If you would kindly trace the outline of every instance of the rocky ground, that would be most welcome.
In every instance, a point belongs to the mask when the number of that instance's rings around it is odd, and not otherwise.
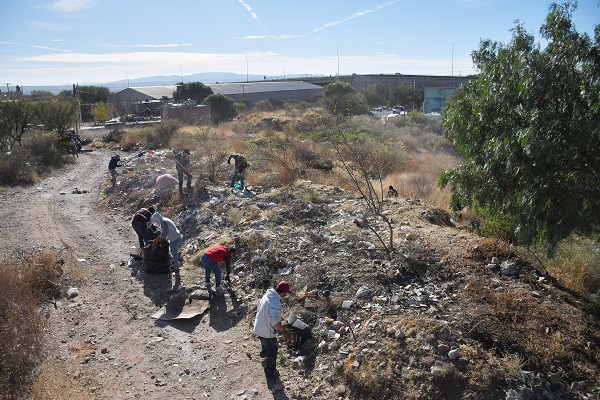
[[[389,258],[365,224],[363,201],[347,191],[302,180],[290,187],[271,190],[255,188],[250,192],[233,191],[224,184],[209,184],[205,194],[188,194],[181,199],[175,191],[155,191],[154,177],[174,169],[165,152],[123,154],[126,164],[116,189],[109,188],[107,166],[111,151],[99,146],[81,154],[75,163],[29,188],[4,188],[0,200],[2,252],[26,247],[63,249],[81,267],[82,275],[72,282],[79,295],[64,298],[48,306],[47,356],[44,368],[64,371],[66,398],[176,399],[357,399],[361,398],[454,399],[598,398],[598,320],[582,312],[583,302],[555,285],[527,256],[502,243],[476,236],[441,210],[429,208],[417,200],[396,198],[387,199],[386,212],[394,227],[394,250]],[[224,240],[235,242],[240,251],[226,295],[211,300],[210,309],[195,318],[164,321],[152,318],[182,286],[189,294],[204,281],[204,274],[193,261],[203,249]],[[259,344],[250,331],[257,303],[267,287],[282,278],[290,281],[295,294],[285,299],[285,317],[293,313],[309,327],[295,332],[295,342],[282,345],[279,361],[280,380],[266,382],[258,356]],[[184,235],[182,276],[146,274],[138,259],[137,238],[130,225],[131,214],[142,205],[157,204],[162,214],[174,220]],[[387,241],[383,225],[379,230]]]

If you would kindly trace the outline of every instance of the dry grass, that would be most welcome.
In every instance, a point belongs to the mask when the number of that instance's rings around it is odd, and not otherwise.
[[[358,352],[350,354],[347,358],[343,360],[343,372],[345,380],[352,385],[357,394],[365,396],[368,398],[375,398],[384,395],[386,387],[395,379],[394,370],[395,366],[393,360],[396,358],[392,355],[399,353],[399,343],[385,338],[381,347],[385,350],[374,352]]]
[[[600,247],[591,240],[574,236],[566,239],[558,244],[554,257],[551,258],[542,256],[543,261],[549,273],[558,280],[566,287],[588,298],[592,294],[600,292]]]
[[[452,155],[444,153],[420,153],[414,149],[408,150],[409,158],[405,161],[402,172],[387,177],[384,183],[386,187],[393,185],[399,193],[400,197],[417,198],[423,200],[426,204],[444,209],[448,209],[451,193],[449,189],[440,190],[437,186],[437,182],[442,172],[446,170],[455,167],[460,160]]]
[[[32,400],[44,400],[48,399],[61,400],[85,400],[92,399],[95,397],[83,389],[85,387],[97,387],[98,382],[94,382],[92,378],[83,376],[79,373],[70,374],[64,372],[69,369],[69,365],[63,362],[56,360],[48,361],[40,367],[36,372],[36,376],[31,388],[30,392]]]
[[[76,275],[76,269],[71,262],[67,262],[59,252],[33,252],[20,254],[13,258],[1,260],[3,266],[0,270],[0,292],[2,296],[0,303],[0,331],[3,338],[0,342],[0,357],[2,364],[0,371],[0,390],[6,399],[21,398],[32,379],[32,373],[42,360],[43,341],[45,321],[45,313],[42,308],[46,301],[60,298],[65,287],[63,283],[65,268]]]

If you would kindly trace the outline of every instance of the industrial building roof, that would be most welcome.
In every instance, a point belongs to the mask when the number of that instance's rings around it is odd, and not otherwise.
[[[275,92],[290,91],[313,89],[321,89],[320,86],[300,81],[288,81],[272,82],[256,82],[234,83],[224,83],[206,84],[212,89],[215,94],[230,95],[236,94],[253,93]]]
[[[128,88],[148,96],[150,98],[161,100],[160,99],[164,96],[168,98],[172,98],[175,91],[176,91],[177,87],[175,84],[170,86],[158,86],[136,87],[132,87]]]
[[[320,89],[320,86],[300,81],[292,81],[272,82],[255,82],[233,83],[223,83],[205,84],[212,89],[215,94],[229,95],[249,93],[258,93],[273,92],[292,91],[312,89]],[[160,99],[164,96],[171,99],[177,88],[176,84],[170,86],[158,86],[136,87],[131,87],[127,89],[136,91],[154,99]]]

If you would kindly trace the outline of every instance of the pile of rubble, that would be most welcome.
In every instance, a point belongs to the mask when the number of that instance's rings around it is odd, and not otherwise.
[[[417,201],[408,199],[385,200],[386,214],[393,222],[394,251],[389,254],[382,249],[372,231],[358,222],[367,218],[363,200],[342,189],[300,181],[289,187],[270,190],[255,188],[240,190],[209,184],[201,196],[185,199],[169,208],[166,214],[177,223],[183,236],[184,272],[202,250],[224,239],[235,240],[240,256],[234,264],[230,289],[236,292],[238,309],[247,311],[242,316],[250,328],[257,302],[266,288],[283,277],[293,285],[295,295],[285,298],[285,314],[296,338],[283,353],[281,368],[287,372],[286,393],[301,399],[300,390],[310,382],[313,396],[344,396],[351,392],[393,398],[400,389],[410,398],[464,398],[473,370],[485,362],[478,342],[484,334],[501,343],[514,337],[511,332],[493,331],[494,325],[483,316],[485,312],[466,302],[463,293],[479,280],[491,280],[494,292],[515,284],[528,296],[541,299],[562,298],[528,263],[517,257],[507,258],[501,253],[485,259],[473,255],[479,248],[482,239],[466,230],[457,228],[448,214],[438,209],[429,210]],[[589,383],[557,370],[525,371],[518,369],[497,371],[498,376],[486,378],[488,385],[470,382],[481,388],[480,398],[586,398],[582,391]],[[130,200],[127,213],[143,204],[159,204],[167,198],[146,184],[148,196]],[[149,165],[149,176],[165,172],[156,160],[146,161],[140,154],[134,163]],[[376,223],[375,228],[383,238],[389,236],[386,225]]]

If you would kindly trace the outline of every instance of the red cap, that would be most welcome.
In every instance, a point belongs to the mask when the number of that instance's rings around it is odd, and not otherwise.
[[[282,292],[292,293],[290,292],[292,292],[290,288],[289,283],[286,281],[281,281],[277,284],[276,289]]]

